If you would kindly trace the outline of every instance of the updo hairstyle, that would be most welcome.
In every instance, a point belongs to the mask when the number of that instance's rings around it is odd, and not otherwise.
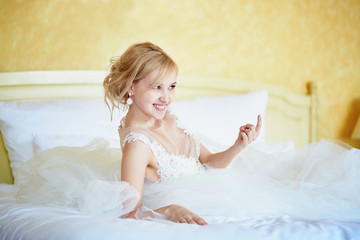
[[[110,111],[112,116],[114,108],[119,108],[121,103],[125,108],[126,104],[126,100],[129,98],[128,91],[133,84],[142,79],[155,70],[159,68],[159,72],[156,78],[158,80],[164,77],[172,71],[175,70],[177,73],[178,69],[176,63],[159,47],[149,42],[145,42],[132,45],[119,57],[113,57],[110,61],[111,63],[109,67],[110,72],[103,81],[103,85],[105,92],[104,99]]]

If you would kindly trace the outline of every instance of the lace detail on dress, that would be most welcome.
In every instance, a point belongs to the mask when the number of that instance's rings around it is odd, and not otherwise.
[[[134,132],[130,132],[126,137],[122,144],[124,148],[126,143],[132,141],[139,140],[148,145],[151,149],[157,162],[157,173],[159,176],[161,181],[163,182],[173,178],[178,177],[185,175],[192,174],[197,174],[205,172],[205,168],[199,161],[199,160],[193,157],[186,157],[185,155],[181,155],[171,154],[166,151],[163,146],[159,144],[155,141],[151,141],[146,135]]]

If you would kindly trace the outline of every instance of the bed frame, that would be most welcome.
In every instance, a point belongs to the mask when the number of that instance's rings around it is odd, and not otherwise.
[[[301,146],[312,142],[318,140],[318,105],[317,88],[315,83],[309,81],[308,88],[308,94],[302,95],[293,93],[283,86],[246,81],[235,79],[188,76],[179,76],[176,100],[190,99],[205,96],[221,96],[239,94],[264,89],[268,90],[269,96],[269,101],[266,116],[266,141],[270,143],[281,141],[293,140],[296,146]],[[0,73],[0,101],[13,101],[46,100],[64,98],[94,98],[103,99],[103,95],[102,82],[106,74],[104,71],[36,71],[32,72]],[[13,179],[6,149],[1,135],[0,136],[0,183],[13,183]]]

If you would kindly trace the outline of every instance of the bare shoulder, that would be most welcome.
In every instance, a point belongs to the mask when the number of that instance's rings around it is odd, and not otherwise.
[[[153,155],[151,150],[149,146],[143,142],[138,140],[133,140],[135,141],[130,141],[125,143],[125,145],[123,149],[123,161],[127,161],[128,160],[145,163],[149,163]]]

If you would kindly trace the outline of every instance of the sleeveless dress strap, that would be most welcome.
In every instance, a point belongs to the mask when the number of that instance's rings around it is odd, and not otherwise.
[[[129,132],[129,133],[125,138],[123,141],[122,146],[124,148],[126,143],[129,142],[137,140],[139,140],[144,143],[150,146],[151,148],[152,143],[150,139],[145,135],[140,133],[133,132]]]
[[[149,146],[155,158],[159,165],[159,160],[166,150],[159,144],[154,140],[150,140],[150,138],[144,134],[135,132],[129,132],[129,133],[125,138],[122,144],[123,148],[127,142],[135,141],[138,140]]]
[[[158,143],[154,140],[150,140],[150,138],[144,134],[135,132],[130,132],[125,138],[122,144],[123,148],[127,142],[134,141],[138,140],[149,146],[154,156],[157,163],[157,173],[159,176],[161,181],[165,181],[170,178],[183,175],[184,173],[190,174],[194,174],[206,171],[205,169],[198,160],[198,159],[190,157],[186,157],[185,155],[177,155],[172,153],[168,153],[162,145]]]

